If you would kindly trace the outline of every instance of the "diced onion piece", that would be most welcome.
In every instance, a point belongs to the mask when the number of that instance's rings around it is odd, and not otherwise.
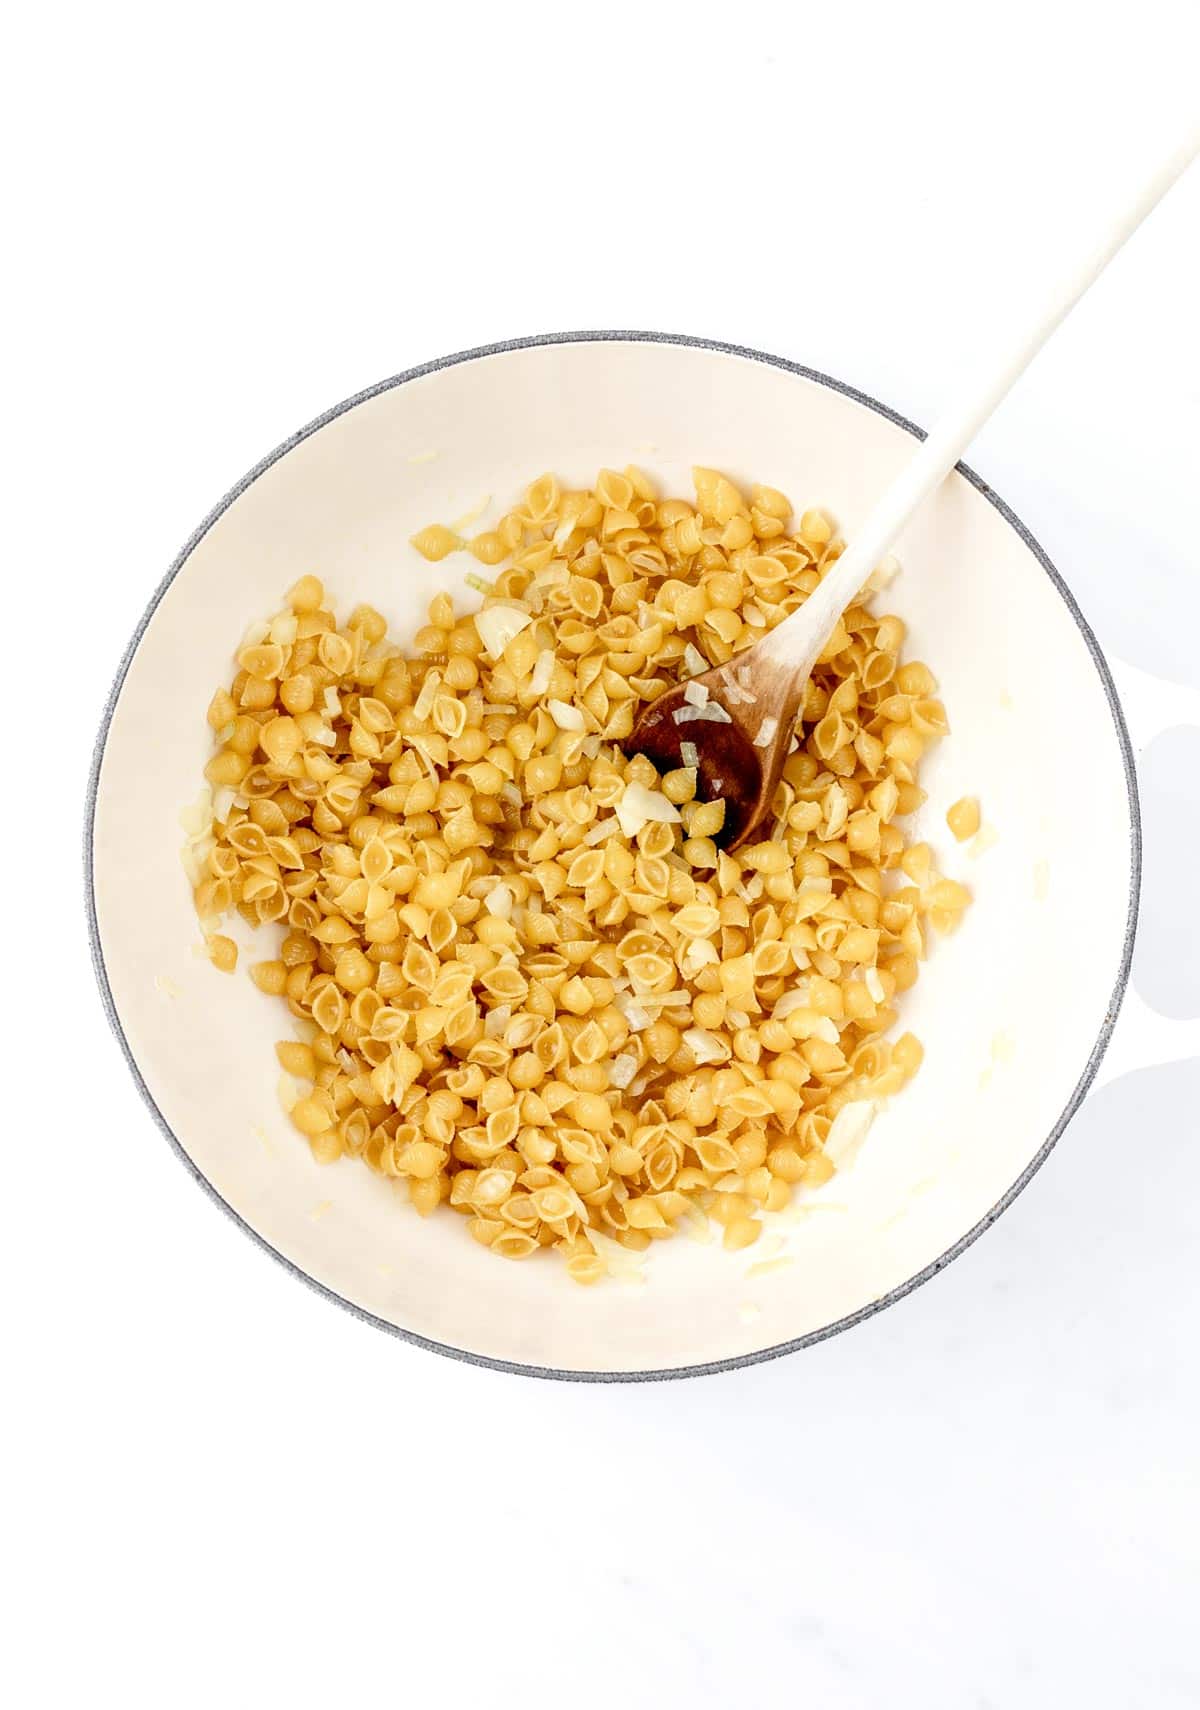
[[[621,828],[618,820],[615,815],[594,823],[584,834],[584,842],[590,846],[594,846],[617,832]]]
[[[613,1002],[625,1018],[632,1033],[640,1033],[644,1027],[649,1027],[651,1018],[648,1007],[643,999],[634,997],[627,983],[617,989],[613,996]]]
[[[506,920],[511,918],[514,901],[513,893],[505,883],[498,883],[490,889],[484,899],[485,910],[492,916]]]
[[[747,1279],[756,1278],[786,1269],[794,1265],[795,1261],[793,1256],[785,1254],[765,1261],[756,1262],[749,1267],[746,1273]]]
[[[491,595],[494,591],[494,584],[476,573],[472,572],[465,575],[464,580],[467,585],[477,592],[486,597]]]
[[[237,799],[237,791],[228,785],[217,789],[213,794],[212,815],[214,820],[224,823],[228,818]]]
[[[684,700],[692,706],[703,707],[708,704],[710,697],[708,688],[699,682],[689,681],[684,690]]]
[[[513,604],[495,604],[483,608],[474,615],[474,622],[481,642],[486,652],[494,659],[499,659],[510,642],[533,622],[533,614],[527,608]]]
[[[491,501],[491,495],[486,495],[474,506],[453,521],[450,526],[455,533],[461,535],[481,519],[488,508]]]
[[[754,739],[754,745],[765,749],[773,740],[778,728],[778,718],[769,716],[764,718]]]
[[[206,834],[213,819],[213,794],[207,784],[201,791],[196,801],[190,806],[183,809],[179,815],[179,824],[187,836],[194,837]]]
[[[547,703],[547,709],[556,726],[561,730],[580,731],[586,729],[583,713],[579,708],[557,699],[550,699]]]
[[[725,678],[723,690],[728,699],[736,705],[752,703],[755,698],[754,694],[739,680],[731,674]]]
[[[441,685],[441,672],[435,669],[427,672],[413,709],[416,719],[424,721],[432,711],[433,704]]]
[[[756,1249],[761,1263],[774,1260],[784,1251],[784,1238],[778,1234],[765,1236],[757,1245]]]
[[[682,706],[673,712],[673,720],[677,725],[697,721],[703,721],[719,723],[731,723],[732,719],[730,714],[716,702],[712,702],[702,707],[688,705]]]
[[[654,821],[672,824],[681,822],[680,811],[659,791],[650,789],[636,782],[627,783],[622,799],[616,805],[615,813],[624,836],[633,837],[649,822]]]
[[[607,1273],[616,1280],[639,1283],[644,1281],[644,1272],[634,1253],[609,1236],[594,1228],[589,1224],[584,1224],[581,1231],[595,1252],[605,1263]]]
[[[633,1055],[622,1055],[613,1059],[609,1069],[610,1083],[619,1089],[624,1090],[630,1085],[638,1070],[638,1058]]]
[[[685,646],[683,657],[683,665],[687,676],[693,677],[706,672],[709,668],[707,660],[691,642]]]
[[[484,1019],[484,1032],[486,1037],[497,1038],[503,1035],[511,1018],[512,1012],[511,1005],[500,1004],[488,1011]]]
[[[683,741],[680,746],[681,759],[684,768],[694,770],[699,768],[699,752],[697,747],[694,743]]]
[[[807,1006],[800,1006],[788,1012],[792,1020],[789,1030],[797,1040],[809,1040],[814,1039],[831,1044],[837,1044],[839,1039],[838,1029],[832,1018],[821,1015]]]
[[[823,1146],[824,1153],[837,1168],[842,1169],[853,1161],[875,1117],[876,1107],[874,1101],[856,1101],[843,1106],[834,1119]]]
[[[324,691],[323,698],[324,707],[327,715],[332,718],[339,716],[342,710],[340,701],[336,691],[333,687],[327,686]]]
[[[771,1019],[782,1020],[794,1010],[809,1007],[809,984],[807,980],[802,980],[795,986],[782,994],[773,1007]]]
[[[849,810],[849,798],[840,784],[836,782],[830,786],[827,795],[827,822],[824,835],[829,840],[834,840],[839,834],[847,821]]]
[[[710,940],[705,938],[698,938],[690,941],[680,954],[679,963],[682,972],[689,978],[693,977],[702,967],[719,962],[720,958],[716,948]]]
[[[546,692],[552,679],[555,660],[553,650],[544,649],[538,654],[528,687],[534,695],[540,696]]]
[[[723,1041],[713,1032],[700,1028],[690,1028],[683,1033],[683,1040],[699,1064],[726,1060],[728,1050]]]

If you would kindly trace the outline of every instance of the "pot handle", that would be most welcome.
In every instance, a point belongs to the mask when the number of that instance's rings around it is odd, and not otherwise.
[[[1157,735],[1170,728],[1181,725],[1200,725],[1200,691],[1191,685],[1178,683],[1154,676],[1125,661],[1109,657],[1108,664],[1129,731],[1135,759],[1139,761],[1144,750]]]
[[[1090,1090],[1093,1094],[1125,1074],[1138,1070],[1200,1057],[1200,1017],[1181,1019],[1167,1017],[1152,1008],[1129,986],[1120,1007],[1118,1019]]]
[[[1126,991],[1115,1027],[1092,1088],[1093,1092],[1131,1071],[1200,1056],[1200,1017],[1181,1019],[1166,1017],[1150,1007],[1130,985]],[[1139,764],[1144,750],[1159,733],[1179,725],[1200,725],[1200,692],[1193,687],[1160,679],[1121,660],[1108,660],[1131,739],[1135,759]]]

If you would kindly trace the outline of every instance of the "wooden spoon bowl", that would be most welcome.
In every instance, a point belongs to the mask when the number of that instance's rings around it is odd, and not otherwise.
[[[724,799],[726,809],[723,825],[712,837],[719,848],[734,850],[756,833],[768,836],[771,807],[787,756],[794,746],[794,726],[805,686],[792,665],[775,661],[755,648],[666,691],[645,709],[623,747],[626,754],[644,753],[661,774],[682,768],[694,757],[697,771],[696,799],[706,802]],[[684,757],[684,747],[693,747],[696,755]]]

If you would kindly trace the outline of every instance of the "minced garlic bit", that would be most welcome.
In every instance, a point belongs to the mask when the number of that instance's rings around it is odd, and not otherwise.
[[[947,724],[929,668],[900,661],[905,625],[858,602],[845,614],[808,687],[769,833],[732,856],[717,850],[725,803],[696,801],[698,746],[682,743],[684,766],[664,777],[618,746],[659,692],[730,660],[807,599],[842,549],[827,517],[811,509],[794,526],[785,496],[697,468],[695,502],[660,498],[642,471],[602,471],[590,490],[565,491],[547,474],[469,551],[497,572],[473,616],[438,594],[408,656],[388,642],[384,617],[360,605],[339,625],[315,576],[302,577],[273,623],[254,625],[207,713],[217,746],[205,772],[211,792],[185,816],[186,864],[215,965],[232,968],[237,946],[215,927],[233,909],[252,927],[278,925],[276,955],[251,967],[258,988],[290,1009],[301,1036],[279,1041],[280,1100],[320,1161],[352,1156],[401,1183],[422,1214],[446,1201],[494,1253],[516,1259],[555,1247],[575,1281],[642,1280],[635,1253],[680,1228],[702,1237],[709,1219],[732,1251],[757,1241],[763,1211],[782,1211],[796,1186],[818,1187],[855,1153],[875,1106],[915,1073],[922,1053],[910,1034],[891,1039],[899,998],[915,982],[929,927],[952,931],[969,899],[964,886],[940,877],[928,844],[906,845],[900,822],[923,802],[916,767]],[[413,540],[433,560],[465,544],[436,525]],[[729,717],[694,683],[681,715]]]

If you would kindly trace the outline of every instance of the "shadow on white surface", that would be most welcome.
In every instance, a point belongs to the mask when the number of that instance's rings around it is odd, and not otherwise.
[[[1200,909],[1197,905],[1196,866],[1200,840],[1200,728],[1181,727],[1166,731],[1147,747],[1140,766],[1144,838],[1144,876],[1140,923],[1133,972],[1134,985],[1146,1001],[1165,1014],[1181,1018],[1200,1014]]]
[[[860,1329],[779,1363],[689,1385],[630,1392],[552,1392],[552,1411],[594,1432],[599,1414],[627,1454],[673,1466],[651,1568],[630,1583],[631,1596],[671,1604],[686,1686],[716,1705],[740,1682],[746,1702],[763,1703],[782,1678],[829,1710],[871,1710],[885,1699],[930,1710],[1019,1706],[1024,1710],[1086,1702],[1094,1710],[1141,1705],[1180,1710],[1197,1702],[1200,1674],[1186,1637],[1200,1570],[1195,1541],[1194,1424],[1200,1375],[1194,1301],[1180,1291],[1200,1239],[1196,1112],[1200,1105],[1200,1061],[1127,1076],[1088,1103],[1038,1177],[1000,1223],[934,1282]],[[697,1555],[709,1537],[720,1561],[718,1605],[747,1644],[735,1669],[728,1641],[717,1646],[725,1673],[704,1683],[713,1608],[698,1591]]]

